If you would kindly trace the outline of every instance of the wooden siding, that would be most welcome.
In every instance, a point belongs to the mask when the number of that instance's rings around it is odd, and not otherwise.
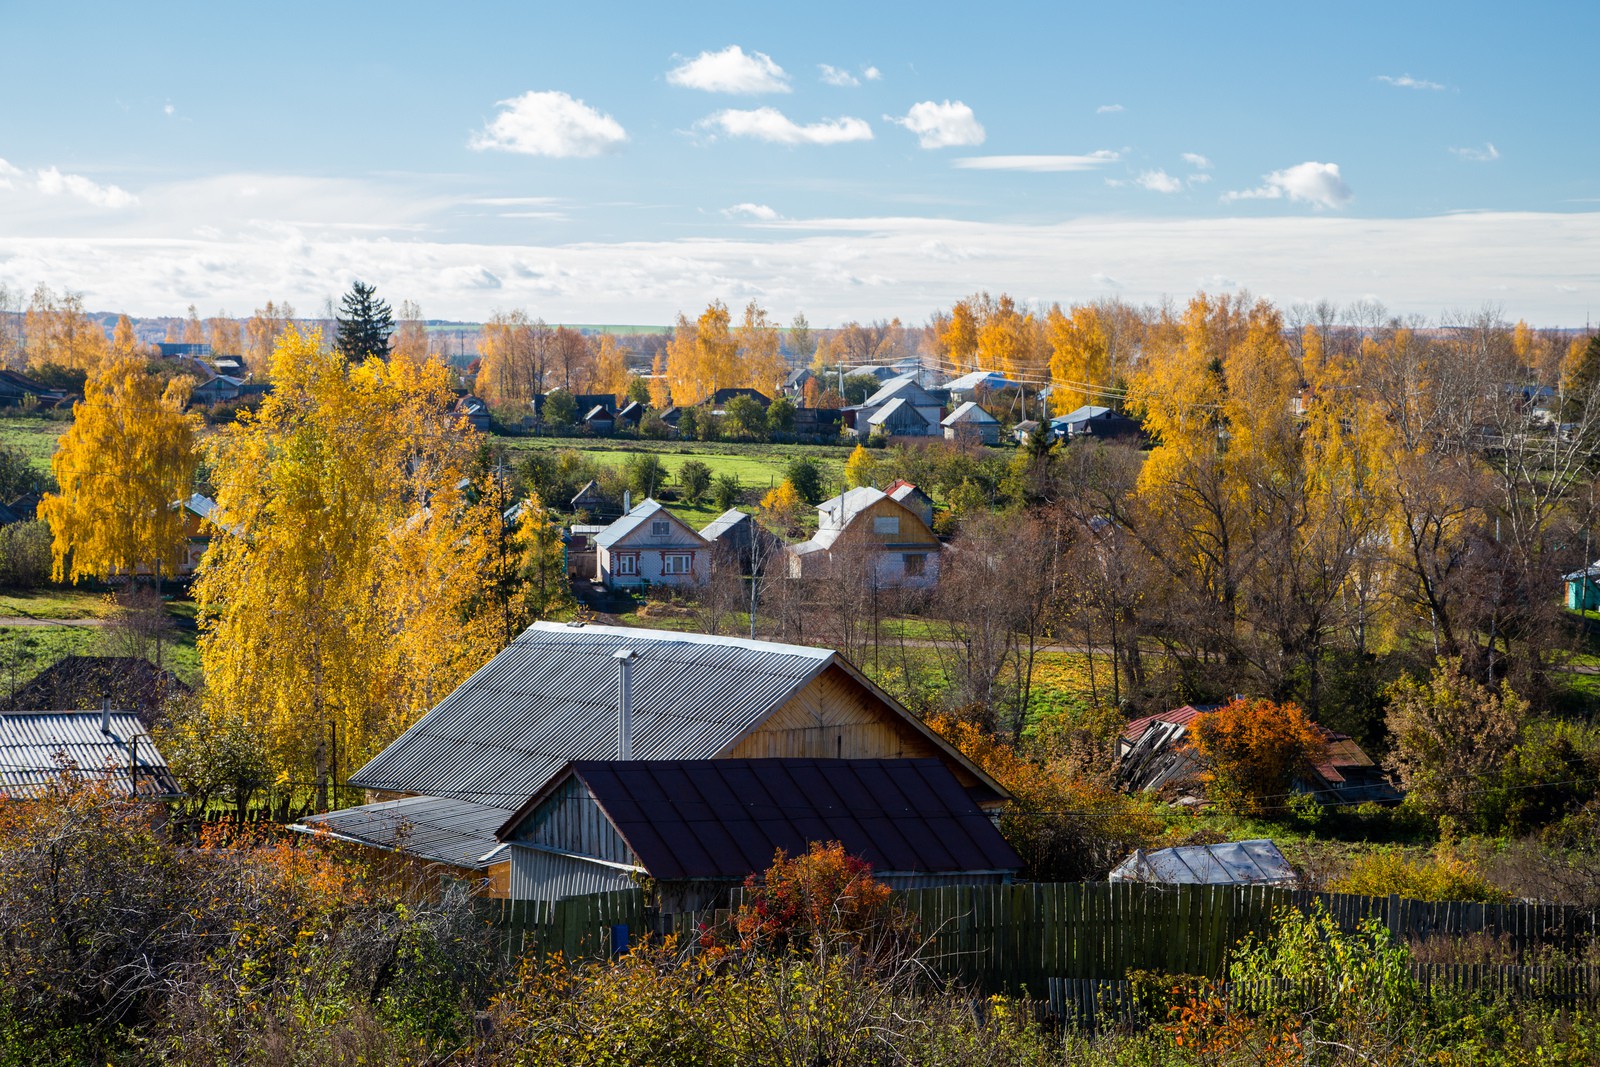
[[[885,497],[853,516],[840,539],[857,538],[875,547],[924,545],[936,550],[940,545],[938,538],[914,510],[895,500]],[[900,519],[898,532],[894,534],[879,534],[874,529],[876,518],[893,516]]]
[[[944,754],[836,666],[831,666],[768,717],[751,733],[722,754],[728,758],[940,758]]]
[[[611,862],[639,866],[639,861],[581,782],[572,776],[523,822],[512,839],[594,857]]]

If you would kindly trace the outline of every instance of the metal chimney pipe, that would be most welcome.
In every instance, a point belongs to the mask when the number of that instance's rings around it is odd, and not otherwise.
[[[111,713],[111,701],[109,697],[104,697],[102,701],[100,728],[102,734],[107,735],[111,733],[110,717]]]
[[[624,490],[623,505],[622,509],[624,517],[632,511],[631,497],[631,490]]]
[[[619,671],[618,759],[623,761],[632,759],[631,746],[632,720],[631,687],[631,678],[632,666],[636,653],[630,649],[622,649],[615,652],[613,658],[618,662]]]

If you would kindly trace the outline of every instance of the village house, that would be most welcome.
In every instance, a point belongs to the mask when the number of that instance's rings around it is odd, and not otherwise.
[[[178,566],[177,575],[184,577],[191,576],[197,571],[214,535],[219,530],[216,501],[200,493],[194,493],[187,499],[173,504],[174,508],[181,509],[184,517],[184,549]]]
[[[465,421],[472,429],[485,432],[489,429],[491,421],[488,405],[480,398],[470,394],[460,398],[453,409],[455,414]]]
[[[142,657],[126,656],[65,655],[42,670],[6,701],[10,709],[45,711],[64,708],[93,708],[109,701],[111,706],[131,712],[147,724],[154,723],[168,698],[192,691],[177,676]]]
[[[945,440],[976,443],[993,446],[999,442],[1000,421],[974,401],[965,401],[941,421]]]
[[[742,575],[762,575],[769,565],[783,557],[786,546],[778,536],[765,528],[751,515],[737,509],[730,509],[702,528],[700,533],[713,547],[713,551],[724,558],[734,560]]]
[[[1137,437],[1143,432],[1138,421],[1116,412],[1107,407],[1095,405],[1084,405],[1065,415],[1052,419],[1050,424],[1057,438],[1071,439],[1084,438],[1111,439]]]
[[[935,760],[944,767],[978,808],[993,814],[1009,797],[1000,785],[834,651],[735,638],[632,628],[537,622],[349,780],[367,791],[371,804],[308,818],[302,825],[309,832],[326,832],[483,881],[491,895],[546,900],[613,887],[616,868],[592,851],[510,844],[499,836],[523,826],[532,800],[556,795],[551,785],[577,760]]]
[[[580,419],[581,425],[591,433],[598,436],[609,436],[615,429],[615,416],[608,408],[602,405],[594,405]]]
[[[914,510],[873,487],[857,487],[818,505],[819,530],[809,540],[790,546],[789,577],[798,578],[821,576],[830,561],[839,553],[863,553],[869,560],[872,574],[880,587],[928,588],[937,584],[942,546],[928,525]]]
[[[1016,388],[1021,384],[998,372],[981,370],[976,370],[947,381],[943,387],[953,402],[972,401],[979,399],[982,394],[1007,388]]]
[[[943,402],[938,396],[921,386],[911,377],[899,377],[887,381],[861,404],[845,409],[845,423],[860,438],[875,432],[893,436],[931,436],[939,434],[939,424],[944,415]]]
[[[708,580],[711,543],[653,499],[646,499],[594,537],[596,560],[596,579],[609,589],[655,586],[691,587],[702,585]]]
[[[914,484],[903,479],[897,479],[884,489],[886,495],[913,511],[924,524],[931,528],[933,524],[935,505],[931,497]]]

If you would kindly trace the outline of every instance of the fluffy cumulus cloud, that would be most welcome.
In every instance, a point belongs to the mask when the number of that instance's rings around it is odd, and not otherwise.
[[[722,214],[730,218],[746,217],[762,221],[771,221],[779,218],[779,213],[768,205],[749,202],[743,202],[723,209]]]
[[[1263,184],[1253,189],[1227,192],[1222,199],[1226,202],[1254,199],[1286,199],[1292,202],[1307,203],[1318,209],[1337,209],[1348,205],[1354,198],[1354,194],[1342,178],[1338,164],[1309,161],[1265,175]]]
[[[788,145],[828,145],[873,140],[871,126],[860,118],[845,116],[801,125],[775,108],[765,107],[750,110],[727,109],[709,116],[697,124],[699,129],[732,137],[741,137]]]
[[[1096,170],[1120,159],[1120,153],[1108,150],[1099,150],[1086,155],[1007,155],[964,157],[954,161],[953,166],[960,169],[987,170],[1010,170],[1030,172],[1079,172]]]
[[[746,53],[739,45],[731,45],[717,52],[703,52],[691,59],[686,59],[667,73],[667,81],[674,86],[710,92],[739,94],[790,93],[789,75],[765,53],[757,52]]]
[[[859,87],[861,83],[860,79],[847,70],[827,64],[819,64],[820,78],[823,83],[834,86],[848,88]]]
[[[98,207],[115,209],[127,207],[137,203],[139,198],[115,185],[101,185],[81,175],[61,173],[55,166],[37,172],[36,184],[38,191],[49,196],[71,196]]]
[[[499,102],[500,112],[468,142],[476,150],[493,150],[556,158],[592,157],[615,149],[627,141],[626,131],[615,119],[560,91],[529,91],[517,97]]]
[[[0,157],[0,189],[9,189],[13,187],[12,179],[21,177],[23,173],[21,169],[11,164],[6,160]]]
[[[1448,150],[1460,159],[1471,162],[1492,162],[1500,159],[1500,155],[1494,144],[1486,142],[1482,148],[1467,148],[1453,147]]]
[[[1158,169],[1141,172],[1134,182],[1141,187],[1150,191],[1167,194],[1179,192],[1183,187],[1183,183],[1178,179],[1170,175],[1163,169]]]
[[[942,102],[926,101],[913,104],[904,117],[896,118],[886,116],[887,120],[902,126],[917,135],[920,146],[925,149],[932,149],[956,146],[975,146],[983,143],[986,134],[971,108],[960,101],[946,100]]]
[[[1213,165],[1211,161],[1205,156],[1199,153],[1185,152],[1181,157],[1184,162],[1198,170],[1209,170]]]
[[[1376,76],[1376,80],[1391,86],[1408,89],[1434,91],[1442,90],[1446,88],[1443,84],[1429,80],[1416,78],[1407,73],[1399,76],[1381,75]]]

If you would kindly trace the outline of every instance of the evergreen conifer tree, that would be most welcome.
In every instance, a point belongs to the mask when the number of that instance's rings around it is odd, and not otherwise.
[[[367,285],[358,280],[353,283],[352,288],[341,300],[340,314],[337,318],[336,349],[353,363],[360,363],[370,356],[387,359],[389,337],[395,331],[390,306],[375,295],[375,287]]]

